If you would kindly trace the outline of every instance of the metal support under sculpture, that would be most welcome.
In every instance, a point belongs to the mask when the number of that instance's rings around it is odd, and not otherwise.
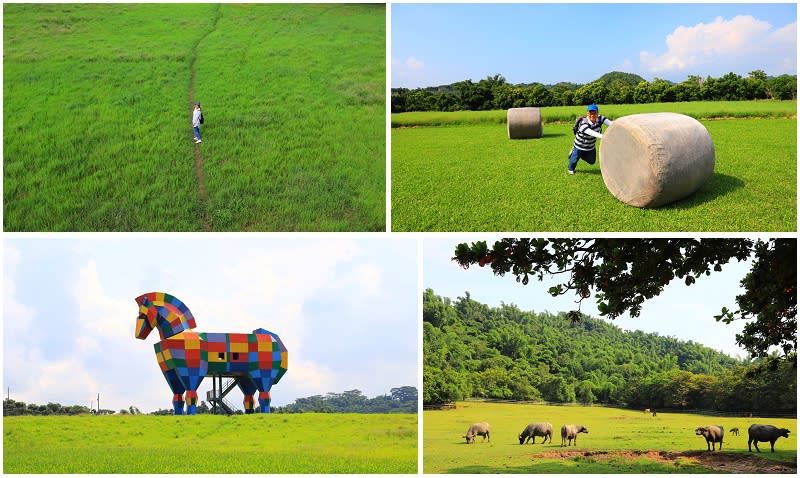
[[[171,295],[161,292],[151,292],[140,296],[135,299],[139,307],[135,333],[136,338],[145,339],[153,329],[158,329],[161,339],[154,347],[159,365],[173,393],[174,414],[181,415],[184,411],[184,393],[187,414],[195,415],[198,402],[197,390],[204,377],[210,374],[233,377],[244,395],[244,413],[255,413],[255,394],[258,390],[258,402],[261,413],[270,413],[270,390],[273,384],[277,384],[288,369],[288,353],[278,335],[261,328],[254,330],[252,334],[222,333],[198,333],[189,331],[196,327],[193,315],[183,302]]]

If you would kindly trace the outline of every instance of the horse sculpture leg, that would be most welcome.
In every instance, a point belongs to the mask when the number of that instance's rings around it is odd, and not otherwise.
[[[182,415],[184,411],[184,400],[183,395],[186,390],[177,374],[175,370],[165,370],[163,373],[174,395],[172,401],[175,415]]]
[[[259,401],[260,409],[262,413],[270,413],[270,409],[271,397],[270,392],[266,391],[262,391],[264,392],[259,392]]]
[[[196,409],[198,401],[198,395],[196,390],[191,390],[186,392],[187,415],[196,415]]]
[[[183,394],[174,394],[173,397],[173,402],[172,400],[174,411],[174,415],[183,415],[184,409],[184,403]]]
[[[244,396],[243,404],[245,414],[251,414],[255,413],[255,402],[254,395],[257,390],[257,386],[253,381],[246,377],[237,377],[237,383]]]

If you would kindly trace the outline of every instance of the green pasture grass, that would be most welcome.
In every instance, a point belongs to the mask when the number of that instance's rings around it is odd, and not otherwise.
[[[393,129],[391,146],[392,170],[392,231],[792,231],[796,230],[797,136],[796,118],[702,120],[715,145],[715,173],[697,192],[682,200],[654,209],[640,209],[621,202],[608,191],[602,179],[599,161],[593,166],[580,160],[574,177],[567,174],[568,155],[574,139],[570,123],[545,125],[543,138],[531,140],[508,140],[505,124],[487,124]],[[603,150],[601,139],[598,154]]]
[[[612,119],[622,116],[641,113],[658,112],[673,112],[687,115],[699,119],[722,118],[783,117],[796,118],[797,108],[797,101],[762,101],[710,101],[640,104],[610,105],[600,105],[602,114]],[[431,126],[487,123],[506,124],[507,110],[493,110],[489,111],[425,112],[416,112],[396,113],[391,115],[391,127]],[[579,116],[585,115],[585,106],[540,107],[543,123],[572,122]]]
[[[385,5],[288,4],[262,5],[227,5],[214,31],[200,44],[197,64],[196,93],[209,117],[202,147],[208,193],[210,221],[214,229],[281,230],[385,230],[385,189]]]
[[[214,230],[385,230],[385,6],[367,5],[55,4],[8,4],[4,10],[4,230],[9,231],[82,231],[201,230],[203,216]],[[192,60],[196,69],[195,94],[207,111],[202,150],[207,202],[200,196],[190,122],[189,92]]]
[[[262,473],[417,473],[417,416],[408,414],[265,414],[230,416],[149,416],[3,417],[3,473],[212,473],[227,474]]]
[[[425,411],[423,417],[423,472],[429,473],[707,473],[712,471],[696,458],[708,449],[704,438],[694,434],[695,427],[707,425],[722,425],[726,431],[723,443],[723,456],[733,462],[738,459],[757,455],[765,469],[774,464],[797,464],[796,419],[744,418],[728,418],[676,413],[660,413],[655,417],[638,411],[598,406],[561,406],[530,404],[505,404],[474,402],[459,402],[455,410]],[[749,452],[747,446],[747,428],[754,423],[765,423],[790,429],[790,439],[780,438],[775,444],[776,452],[770,453],[769,442],[760,447],[762,453]],[[550,422],[554,429],[553,442],[542,445],[540,436],[535,444],[519,445],[518,436],[527,424],[534,422]],[[589,430],[589,434],[579,434],[577,444],[566,449],[561,447],[560,427],[564,424],[581,424]],[[491,441],[485,443],[480,435],[474,444],[467,445],[463,437],[471,424],[484,421],[490,423]],[[664,452],[670,459],[656,460],[648,452]],[[740,436],[732,436],[727,431],[736,426],[741,430]]]

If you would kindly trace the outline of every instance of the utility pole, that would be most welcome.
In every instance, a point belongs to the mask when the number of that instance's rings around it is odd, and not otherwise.
[[[98,393],[97,397],[98,411],[98,415],[100,415],[100,394]]]

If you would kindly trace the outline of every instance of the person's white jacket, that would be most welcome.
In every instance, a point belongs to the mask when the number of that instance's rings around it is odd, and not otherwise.
[[[201,110],[197,108],[193,110],[192,125],[192,127],[196,127],[200,126],[200,122]]]

